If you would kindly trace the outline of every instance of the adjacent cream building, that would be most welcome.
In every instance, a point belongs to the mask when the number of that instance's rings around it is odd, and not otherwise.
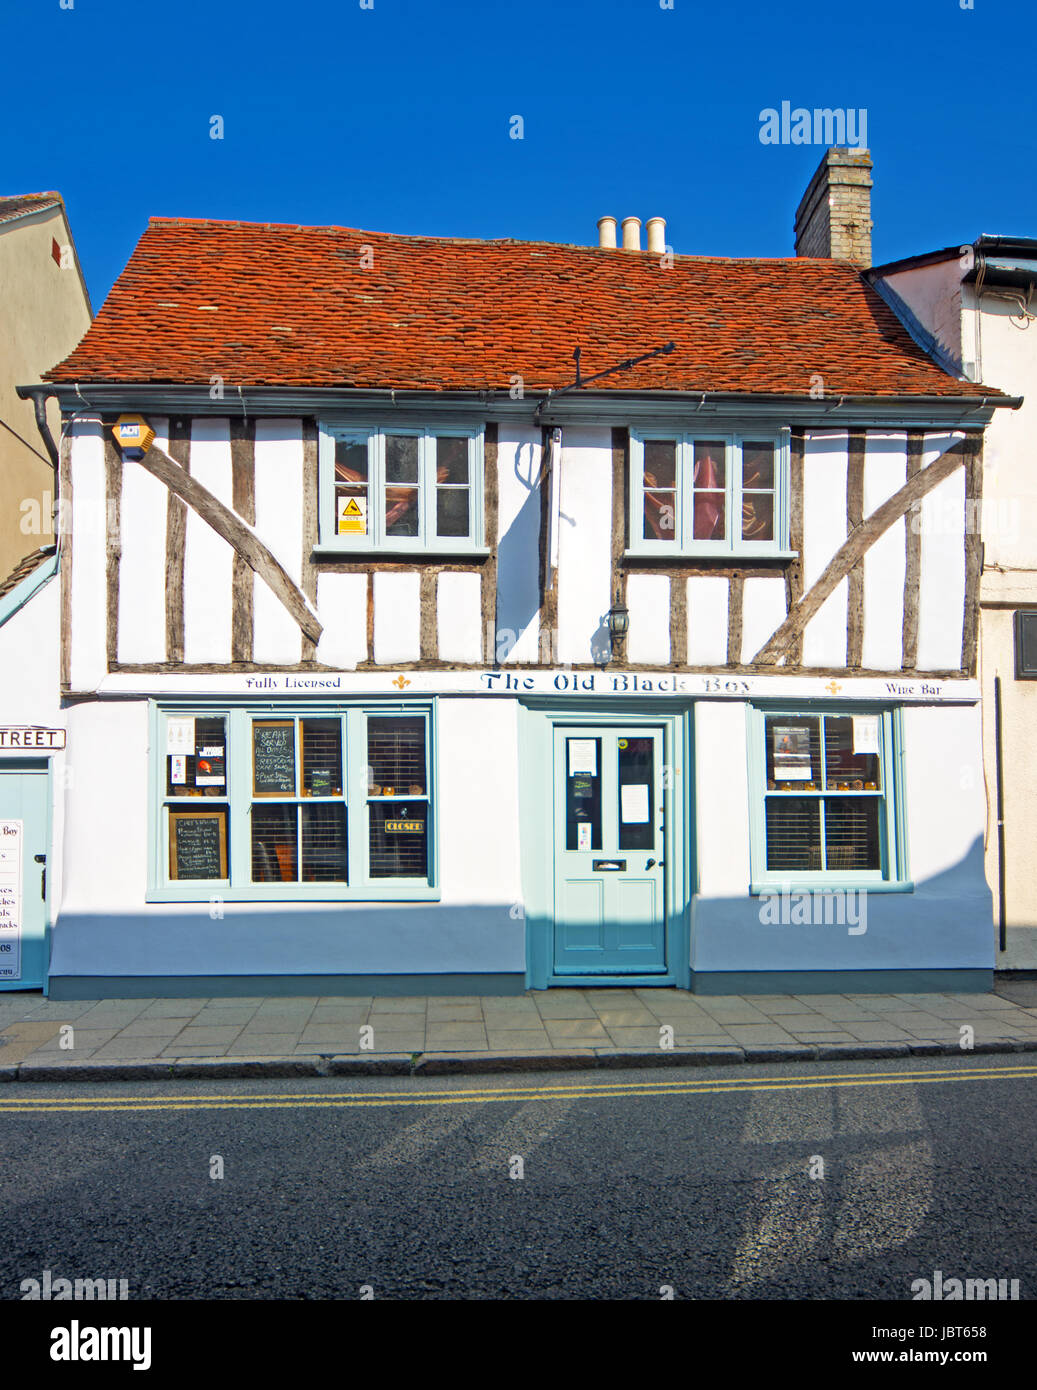
[[[983,562],[980,590],[980,642],[978,675],[982,686],[984,753],[987,802],[986,871],[993,894],[998,969],[1037,969],[1037,881],[1033,869],[1037,841],[1037,683],[1017,655],[1017,633],[1030,624],[1037,626],[1037,482],[1032,443],[1037,423],[1037,320],[1033,302],[1037,273],[1037,239],[984,235],[968,246],[946,248],[876,268],[870,277],[916,337],[945,367],[968,380],[989,382],[1025,402],[1018,411],[997,411],[987,430],[983,466],[981,517],[966,518],[981,534]]]
[[[40,374],[73,349],[91,324],[92,309],[60,194],[52,192],[0,197],[0,307],[5,331],[0,336],[0,581],[30,552],[53,541],[54,471],[34,422],[32,403],[18,399],[15,386],[40,380]],[[48,407],[48,423],[55,441],[60,433],[60,412],[53,402]]]

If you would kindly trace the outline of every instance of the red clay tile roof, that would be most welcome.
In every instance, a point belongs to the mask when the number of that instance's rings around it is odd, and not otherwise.
[[[655,255],[544,243],[411,237],[346,229],[154,218],[79,347],[44,378],[53,381],[206,384],[220,374],[228,387],[253,385],[452,390],[508,389],[514,374],[522,376],[526,393],[567,385],[574,377],[573,348],[582,347],[581,371],[586,376],[674,339],[673,353],[603,379],[594,389],[788,393],[808,397],[815,373],[823,377],[825,395],[995,395],[997,391],[950,377],[930,360],[851,264],[819,259],[736,260],[680,256],[666,269]],[[371,268],[362,267],[365,247],[374,259]]]

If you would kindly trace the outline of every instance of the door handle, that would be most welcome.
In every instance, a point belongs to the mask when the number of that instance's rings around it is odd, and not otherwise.
[[[656,865],[656,861],[654,858],[650,858],[646,861],[645,868],[646,871],[651,869]]]

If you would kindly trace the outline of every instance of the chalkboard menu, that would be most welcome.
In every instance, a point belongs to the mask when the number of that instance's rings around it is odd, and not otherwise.
[[[197,812],[193,811],[170,811],[169,875],[171,880],[218,880],[227,878],[226,820],[224,811]]]
[[[296,787],[295,722],[289,721],[253,721],[253,762],[254,796],[294,796]]]

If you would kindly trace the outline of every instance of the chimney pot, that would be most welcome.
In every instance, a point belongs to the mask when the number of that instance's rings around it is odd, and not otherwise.
[[[646,222],[647,242],[647,248],[648,252],[661,255],[665,253],[665,234],[666,222],[662,217],[652,217]]]
[[[622,220],[622,246],[624,250],[640,251],[640,234],[641,220],[636,217],[627,217]]]
[[[616,234],[617,224],[616,218],[611,216],[604,216],[599,218],[597,224],[599,235],[599,248],[615,249],[617,245],[617,238]]]

